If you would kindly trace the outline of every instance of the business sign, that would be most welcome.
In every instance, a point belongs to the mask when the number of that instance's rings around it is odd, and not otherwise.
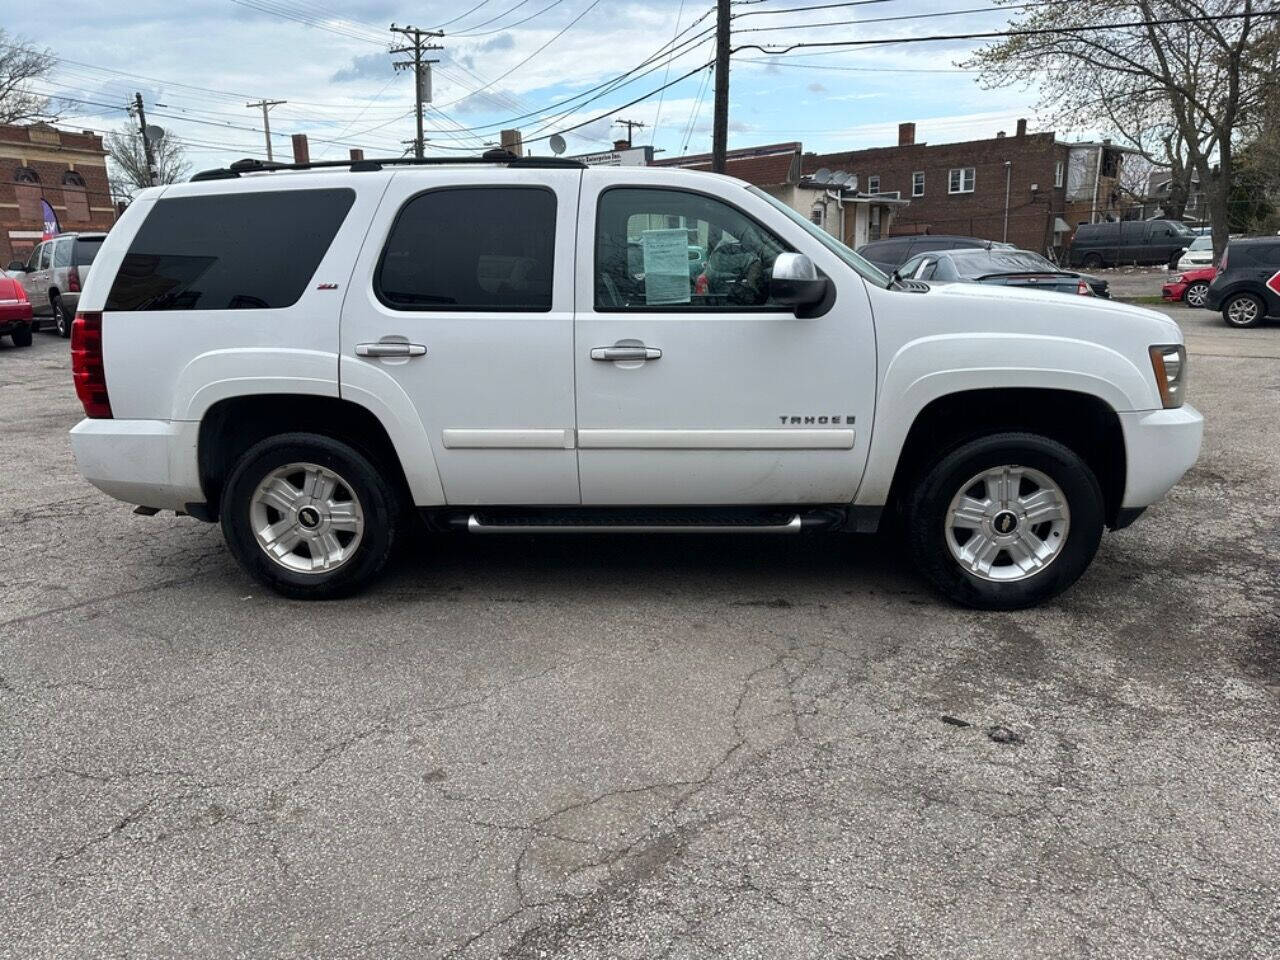
[[[41,203],[43,226],[42,240],[46,241],[57,235],[60,231],[59,225],[56,214],[48,201],[42,198]]]
[[[643,146],[619,150],[574,156],[570,159],[577,160],[589,166],[640,166],[647,165],[651,156],[651,147]]]

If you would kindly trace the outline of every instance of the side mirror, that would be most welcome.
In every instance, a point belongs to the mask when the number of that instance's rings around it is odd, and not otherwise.
[[[5,270],[19,272],[27,272],[25,262],[15,260],[9,263]]]
[[[807,255],[789,252],[779,253],[774,263],[769,288],[770,297],[773,302],[798,307],[815,304],[821,301],[827,293],[828,280],[818,275],[815,265]]]

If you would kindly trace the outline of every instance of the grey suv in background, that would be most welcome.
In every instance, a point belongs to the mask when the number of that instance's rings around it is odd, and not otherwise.
[[[105,233],[61,234],[37,245],[25,264],[14,260],[8,268],[21,283],[32,306],[34,317],[33,328],[39,326],[42,318],[51,319],[60,336],[69,337],[81,291],[91,265],[106,237]]]

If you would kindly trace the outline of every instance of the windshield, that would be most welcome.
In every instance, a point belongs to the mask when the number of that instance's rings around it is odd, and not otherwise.
[[[839,241],[798,212],[757,187],[751,185],[746,188],[754,194],[764,199],[781,211],[867,280],[882,287],[889,287],[890,277],[867,260]]]
[[[1212,250],[1212,236],[1202,236],[1195,239],[1188,249],[1197,251],[1204,250]]]
[[[994,250],[969,253],[956,251],[952,253],[952,259],[961,277],[970,278],[1001,273],[1032,272],[1059,272],[1059,268],[1040,256],[1030,252],[1013,250]]]

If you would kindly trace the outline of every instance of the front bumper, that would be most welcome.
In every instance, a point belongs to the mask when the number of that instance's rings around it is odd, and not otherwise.
[[[1161,292],[1162,300],[1172,302],[1180,302],[1188,285],[1183,282],[1164,284]]]
[[[1125,443],[1127,464],[1125,489],[1121,507],[1125,510],[1147,507],[1162,498],[1197,460],[1201,446],[1204,422],[1201,414],[1190,404],[1179,408],[1148,411],[1126,412],[1119,415]]]
[[[184,510],[186,504],[205,500],[200,486],[197,459],[199,423],[180,421],[98,419],[84,419],[70,431],[71,446],[79,469],[88,481],[108,495],[129,503],[163,509]]]

